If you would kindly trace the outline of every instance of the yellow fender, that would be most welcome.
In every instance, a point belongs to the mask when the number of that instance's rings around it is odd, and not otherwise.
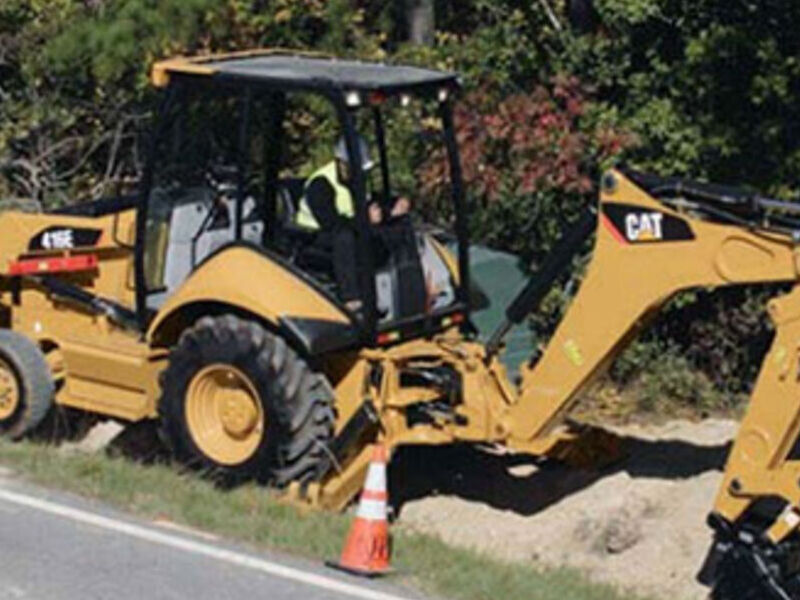
[[[166,346],[176,341],[182,330],[204,314],[230,310],[247,313],[279,329],[285,328],[286,317],[312,322],[324,323],[329,326],[350,329],[352,324],[350,317],[338,303],[311,280],[296,272],[279,258],[256,247],[245,245],[237,245],[223,248],[204,262],[165,303],[149,326],[145,337],[151,346]]]

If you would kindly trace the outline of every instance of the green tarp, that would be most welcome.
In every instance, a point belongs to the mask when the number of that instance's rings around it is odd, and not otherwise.
[[[470,250],[471,274],[474,282],[489,300],[489,307],[473,312],[473,320],[480,332],[481,339],[485,342],[504,317],[504,311],[514,297],[527,281],[528,277],[519,258],[511,254],[494,250],[478,245],[473,245]],[[523,323],[511,330],[505,339],[506,347],[502,360],[512,376],[517,373],[520,364],[526,361],[533,353],[533,335],[527,324]]]

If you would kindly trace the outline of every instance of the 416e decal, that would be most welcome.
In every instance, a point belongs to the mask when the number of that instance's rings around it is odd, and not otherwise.
[[[77,228],[53,226],[41,231],[29,240],[28,251],[56,250],[67,250],[77,248],[92,247],[96,246],[102,234],[102,230],[86,228]]]

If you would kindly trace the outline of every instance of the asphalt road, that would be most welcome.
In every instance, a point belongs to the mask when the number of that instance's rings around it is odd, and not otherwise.
[[[351,578],[320,566],[282,556],[266,555],[223,542],[213,537],[177,530],[173,527],[138,521],[93,503],[0,478],[0,600],[257,600],[306,600],[406,600],[409,594],[378,583]]]

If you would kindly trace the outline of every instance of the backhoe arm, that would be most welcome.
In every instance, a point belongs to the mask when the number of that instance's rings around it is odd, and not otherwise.
[[[622,173],[612,172],[603,179],[594,253],[581,287],[538,363],[523,369],[520,393],[505,422],[509,446],[532,454],[560,456],[562,440],[570,445],[576,440],[557,426],[583,390],[599,375],[658,310],[677,292],[690,288],[774,282],[797,282],[800,262],[796,243],[799,206],[756,197],[735,197],[724,189],[697,183],[688,191],[680,181],[658,180],[654,188],[639,180],[640,187]],[[713,588],[712,598],[752,598],[782,600],[800,597],[800,362],[800,283],[791,292],[770,301],[767,308],[776,332],[730,454],[715,504],[708,520],[715,532],[714,542],[697,579]],[[703,219],[678,212],[672,206],[688,206],[708,218]],[[659,195],[669,189],[668,201],[658,201],[644,191],[644,187]],[[694,196],[696,203],[680,201],[683,193]]]
[[[676,292],[696,287],[712,287],[736,284],[793,281],[798,277],[794,244],[789,236],[751,231],[738,226],[694,219],[678,212],[651,197],[620,172],[614,171],[604,176],[593,256],[579,291],[540,359],[534,366],[523,368],[519,401],[511,408],[507,424],[511,434],[508,444],[521,450],[537,452],[542,441],[560,421],[583,389],[594,381],[648,321]]]
[[[769,301],[768,312],[776,328],[776,335],[760,371],[747,413],[743,419],[726,467],[725,477],[716,500],[715,513],[729,522],[735,522],[755,498],[769,496],[782,498],[790,503],[790,511],[774,522],[768,534],[773,542],[779,542],[800,524],[800,514],[797,506],[800,500],[800,371],[800,287],[796,286],[790,293]]]

